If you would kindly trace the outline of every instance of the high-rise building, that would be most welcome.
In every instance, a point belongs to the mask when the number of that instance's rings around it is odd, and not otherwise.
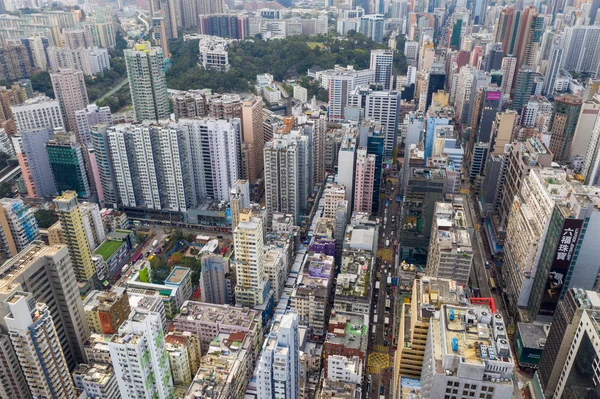
[[[467,227],[466,216],[461,199],[455,199],[454,203],[436,203],[429,248],[429,253],[427,257],[427,275],[442,278],[455,280],[459,284],[468,284],[473,258],[473,254],[470,237]]]
[[[52,129],[64,128],[63,114],[61,111],[61,106],[57,100],[52,100],[45,96],[38,96],[27,100],[23,103],[11,107],[13,117],[18,131],[49,128]]]
[[[385,147],[386,131],[381,124],[374,126],[372,130],[369,131],[367,138],[367,153],[370,155],[375,155],[375,164],[374,183],[372,205],[372,213],[378,212],[380,204],[380,192],[383,170],[383,163],[385,151]]]
[[[60,105],[61,111],[65,121],[65,126],[66,130],[76,132],[78,127],[75,113],[79,110],[86,108],[89,103],[83,71],[70,68],[66,68],[50,74],[55,95]],[[77,136],[78,142],[83,144],[88,142],[82,140],[86,138]]]
[[[513,98],[512,109],[513,109],[520,113],[524,105],[526,105],[530,98],[533,93],[534,86],[535,82],[536,73],[531,68],[527,66],[523,66],[523,68],[519,70],[516,81],[514,85],[514,93]]]
[[[441,306],[441,318],[431,318],[424,358],[421,379],[422,386],[421,391],[423,397],[434,398],[449,396],[454,392],[458,395],[466,397],[497,399],[512,397],[514,388],[512,378],[514,363],[503,318],[496,310],[493,298],[487,303],[473,298],[470,304],[457,306],[445,304]],[[465,333],[472,328],[486,333],[481,335]],[[494,378],[489,378],[486,370],[494,370]]]
[[[250,334],[243,332],[233,332],[217,331],[210,340],[206,353],[202,358],[192,381],[185,396],[186,399],[190,399],[210,393],[213,399],[239,398],[244,397],[252,372],[252,365],[254,364],[253,347]]]
[[[506,171],[506,178],[502,190],[498,213],[500,221],[501,230],[505,228],[507,222],[511,211],[513,200],[519,193],[524,179],[528,176],[531,169],[536,166],[550,167],[553,156],[539,136],[535,136],[523,142],[512,143],[508,152]]]
[[[372,209],[372,195],[374,187],[374,178],[376,157],[372,154],[367,154],[367,149],[364,147],[359,147],[357,151],[355,172],[354,193],[354,212],[360,212],[371,213]]]
[[[241,124],[237,118],[229,121],[209,119],[181,119],[178,123],[168,122],[157,124],[119,125],[108,128],[108,138],[115,179],[121,203],[128,207],[144,207],[154,209],[170,209],[176,211],[184,211],[197,203],[208,199],[219,200],[229,200],[229,189],[236,183],[240,176],[241,162],[240,158]]]
[[[56,194],[56,191],[45,146],[52,136],[52,131],[48,128],[23,131],[17,135],[13,136],[12,140],[21,171],[28,196],[32,198],[48,196]]]
[[[406,180],[406,186],[404,192],[405,204],[403,210],[400,235],[401,249],[401,259],[414,264],[427,265],[427,248],[429,247],[435,208],[435,204],[443,201],[447,192],[447,177],[445,169],[423,167],[422,157],[418,166],[407,165]]]
[[[397,143],[397,139],[400,107],[401,93],[397,91],[380,91],[364,86],[358,86],[349,94],[348,103],[349,106],[359,108],[364,110],[364,119],[377,122],[384,126],[385,132],[385,139],[384,156],[390,158],[392,155]]]
[[[323,217],[328,218],[335,218],[335,212],[340,201],[344,201],[346,197],[346,191],[345,186],[338,184],[328,183],[325,187],[323,191],[324,206]]]
[[[569,160],[573,160],[577,157],[585,156],[587,151],[592,143],[593,130],[600,111],[600,102],[594,99],[585,101],[582,104],[575,131],[572,140],[570,151]]]
[[[81,364],[74,370],[72,374],[75,387],[83,392],[88,396],[98,399],[120,399],[120,393],[112,365],[107,363],[93,361],[88,364]]]
[[[152,47],[149,42],[137,43],[134,49],[127,49],[124,54],[127,68],[129,83],[136,121],[140,122],[144,120],[157,120],[169,117],[169,102],[167,90],[163,51],[158,47]]]
[[[85,160],[82,146],[75,141],[75,136],[69,133],[63,132],[56,132],[51,140],[46,143],[46,149],[48,157],[48,161],[51,169],[55,188],[58,193],[69,190],[76,191],[79,198],[90,198],[92,194],[87,172]]]
[[[308,165],[303,160],[300,156],[300,141],[304,137],[288,134],[283,135],[277,135],[272,141],[265,144],[264,153],[265,175],[265,193],[267,213],[269,220],[275,212],[279,212],[292,214],[297,222],[300,209],[300,192],[302,188],[300,185],[300,178],[301,170],[306,171]]]
[[[298,318],[297,314],[290,312],[277,317],[264,343],[257,367],[257,393],[260,398],[276,397],[280,395],[284,397],[299,398],[300,356],[298,330]]]
[[[357,142],[357,132],[350,130],[345,133],[339,150],[338,161],[338,166],[337,183],[344,186],[346,190],[345,194],[345,198],[348,202],[349,210],[353,210],[354,188]]]
[[[242,139],[243,143],[242,164],[242,178],[246,179],[253,184],[254,184],[261,174],[264,167],[264,143],[265,143],[263,131],[263,110],[262,112],[263,100],[259,97],[254,97],[243,102],[242,109]]]
[[[375,71],[375,83],[383,85],[383,90],[391,90],[392,86],[392,77],[394,50],[371,50],[370,63],[370,69]]]
[[[153,398],[166,399],[172,397],[174,388],[166,346],[163,327],[160,314],[136,308],[120,328],[118,334],[113,336],[108,343],[108,348],[119,386],[121,397],[141,399]]]
[[[69,372],[65,358],[60,347],[60,341],[47,304],[37,302],[31,293],[16,292],[5,300],[4,304],[7,308],[8,314],[3,318],[6,325],[20,365],[23,371],[33,397],[42,398],[70,399],[76,396],[75,388]]]
[[[560,62],[560,68],[572,72],[580,72],[597,73],[600,63],[600,26],[594,25],[590,26],[578,26],[566,27],[563,33],[564,37],[562,42],[563,56]]]
[[[31,293],[36,302],[44,303],[48,306],[68,368],[73,369],[78,363],[86,363],[86,357],[83,347],[89,336],[89,331],[73,270],[71,260],[67,247],[63,245],[45,246],[41,241],[36,241],[24,250],[4,264],[0,276],[0,300],[4,301],[16,291],[23,291]],[[0,326],[4,334],[8,332],[4,320],[7,310],[3,307],[0,311]]]
[[[427,82],[426,110],[430,107],[434,93],[436,93],[440,90],[445,90],[446,74],[444,64],[440,62],[434,62],[429,71]]]
[[[240,211],[240,222],[234,232],[235,255],[236,263],[235,262],[237,282],[235,289],[235,295],[236,301],[239,305],[252,307],[263,304],[266,301],[268,292],[268,280],[264,270],[263,231],[263,220],[253,215],[251,210]]]
[[[17,199],[4,198],[0,200],[0,251],[7,257],[15,256],[33,241],[39,239],[40,235],[36,219],[35,218],[33,209],[24,204],[22,200]]]
[[[539,364],[537,376],[546,397],[560,397],[560,392],[568,385],[567,393],[575,393],[579,389],[586,389],[584,381],[591,381],[592,377],[579,379],[577,385],[570,383],[569,368],[576,373],[581,373],[587,368],[591,370],[589,361],[574,370],[572,368],[573,362],[589,356],[598,356],[597,350],[588,342],[594,334],[590,333],[598,323],[593,316],[600,308],[600,298],[596,292],[588,291],[578,288],[571,288],[566,293],[564,297],[558,304]],[[582,348],[586,353],[582,356],[577,349],[581,347],[583,341],[587,341]],[[575,394],[575,397],[585,397],[585,393]],[[596,335],[595,339],[600,338]]]
[[[501,90],[504,95],[510,95],[516,70],[517,61],[516,57],[510,55],[503,58],[500,69],[502,73],[502,77]]]
[[[109,106],[99,107],[94,104],[90,104],[86,108],[75,111],[75,118],[77,127],[75,132],[80,139],[80,142],[88,144],[91,142],[91,135],[90,133],[91,129],[94,125],[103,124],[112,125],[112,115]]]
[[[72,49],[83,48],[88,48],[94,45],[92,36],[89,30],[79,29],[64,29],[62,32],[64,46]]]
[[[430,318],[434,317],[435,310],[439,310],[443,304],[449,304],[459,306],[466,296],[461,285],[452,280],[430,277],[414,280],[411,290],[411,303],[401,303],[399,332],[409,331],[409,334],[398,334],[398,344],[394,360],[393,381],[391,385],[392,395],[398,389],[401,377],[420,379],[422,370]]]
[[[570,95],[563,95],[555,99],[554,108],[550,125],[550,149],[554,155],[554,162],[566,163],[570,160],[571,150],[582,106],[582,98]]]
[[[345,120],[344,113],[344,109],[348,104],[348,100],[349,94],[353,92],[356,87],[362,85],[368,85],[374,82],[375,78],[375,70],[368,69],[356,71],[352,70],[332,73],[327,76],[328,102],[329,100],[328,120],[331,122],[341,122]]]
[[[360,19],[360,23],[358,27],[358,32],[370,39],[380,44],[383,40],[384,28],[384,16],[379,14],[373,14],[371,15],[363,15]]]
[[[119,194],[117,190],[116,182],[113,165],[112,157],[109,144],[108,131],[108,124],[95,124],[90,127],[91,142],[95,156],[95,162],[98,172],[98,176],[101,184],[96,186],[96,190],[100,201],[103,205],[111,208],[116,207],[119,202]]]
[[[61,196],[55,198],[54,201],[62,228],[64,237],[68,247],[76,278],[79,283],[86,284],[91,283],[95,285],[92,280],[95,275],[95,269],[92,259],[91,250],[87,239],[80,208],[77,202],[77,193],[73,191],[64,191]]]
[[[204,254],[201,259],[202,267],[200,279],[201,293],[202,302],[217,304],[224,304],[229,303],[229,295],[234,287],[228,285],[229,280],[225,278],[230,272],[230,265],[229,258],[215,254]]]
[[[542,90],[542,94],[548,96],[553,94],[555,88],[556,80],[559,74],[560,68],[564,54],[564,50],[561,45],[560,40],[556,40],[552,47],[549,59],[549,63],[546,69],[546,72],[544,78],[544,84]]]
[[[0,48],[0,79],[7,81],[13,81],[24,78],[29,78],[32,73],[32,67],[30,58],[26,47],[20,43],[11,43]]]
[[[83,303],[84,312],[91,332],[98,334],[116,334],[123,323],[128,319],[131,309],[127,292],[124,287],[112,287],[110,291],[103,292],[94,290],[88,293]]]

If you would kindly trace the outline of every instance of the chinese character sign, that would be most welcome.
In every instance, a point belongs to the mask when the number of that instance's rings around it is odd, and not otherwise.
[[[556,248],[551,268],[548,275],[540,309],[538,314],[546,316],[552,316],[559,300],[575,249],[579,238],[581,226],[583,221],[578,219],[566,219],[564,223],[556,244]]]

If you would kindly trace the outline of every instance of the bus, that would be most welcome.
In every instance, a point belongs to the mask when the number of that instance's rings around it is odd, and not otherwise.
[[[133,258],[131,263],[133,264],[135,263],[142,258],[142,252],[139,252],[138,254],[133,257],[135,258]]]
[[[497,286],[495,281],[494,278],[490,277],[489,280],[489,284],[490,290],[492,293],[496,292]]]

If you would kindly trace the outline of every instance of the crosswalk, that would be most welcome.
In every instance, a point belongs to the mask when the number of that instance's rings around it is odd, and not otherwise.
[[[375,350],[375,351],[380,352],[386,353],[388,352],[387,347],[386,347],[383,345],[375,345],[373,346]]]

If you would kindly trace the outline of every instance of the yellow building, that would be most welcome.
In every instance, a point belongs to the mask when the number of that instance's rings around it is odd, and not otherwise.
[[[86,235],[85,228],[77,200],[77,195],[75,191],[65,191],[62,196],[55,198],[54,201],[61,225],[63,236],[69,250],[76,278],[79,283],[90,283],[95,274],[95,269],[92,260],[92,253]]]
[[[411,301],[402,305],[398,338],[398,345],[394,359],[393,382],[392,386],[393,394],[399,389],[400,377],[407,377],[417,379],[421,378],[421,372],[427,339],[430,318],[434,315],[435,311],[439,310],[441,305],[446,304],[458,305],[466,301],[463,288],[453,280],[429,277],[414,280]]]

